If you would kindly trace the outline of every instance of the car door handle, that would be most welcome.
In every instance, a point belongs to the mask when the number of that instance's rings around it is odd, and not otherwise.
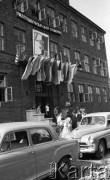
[[[27,153],[29,154],[34,154],[36,152],[32,151],[30,152]]]

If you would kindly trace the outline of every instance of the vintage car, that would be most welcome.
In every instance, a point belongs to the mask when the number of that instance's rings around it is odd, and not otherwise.
[[[100,112],[96,113],[93,113],[85,115],[82,119],[80,123],[79,127],[78,127],[72,131],[71,136],[72,137],[77,140],[78,140],[80,147],[80,154],[81,152],[83,156],[84,153],[95,153],[96,157],[99,159],[101,159],[104,155],[106,151],[107,148],[110,148],[110,112]]]
[[[67,139],[60,139],[53,128],[53,127],[48,124],[40,122],[39,123],[35,122],[12,122],[10,123],[6,123],[0,124],[0,179],[3,180],[29,180],[42,179],[46,177],[54,178],[58,179],[67,179],[67,175],[71,165],[71,162],[76,160],[78,157],[79,148],[78,143],[76,140]]]

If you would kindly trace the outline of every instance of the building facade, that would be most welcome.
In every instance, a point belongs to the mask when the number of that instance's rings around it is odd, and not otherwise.
[[[108,78],[108,68],[107,63],[105,42],[104,39],[105,31],[73,8],[69,4],[69,0],[1,0],[0,3],[0,122],[17,121],[21,121],[26,120],[26,110],[31,109],[39,104],[41,105],[41,111],[45,114],[45,105],[49,103],[50,111],[49,117],[53,117],[53,108],[59,105],[61,109],[65,108],[66,99],[70,99],[71,104],[74,108],[78,106],[84,106],[88,112],[104,111],[108,111],[110,110]],[[32,71],[33,59],[40,55],[47,57],[49,63],[46,66],[45,72],[50,72],[50,62],[61,63],[66,66],[65,70],[67,74],[67,68],[76,65],[77,69],[70,84],[67,79],[56,83],[56,81],[50,80],[48,78],[44,80],[39,78],[38,72]],[[51,73],[55,73],[54,68]],[[25,78],[23,76],[26,71]]]

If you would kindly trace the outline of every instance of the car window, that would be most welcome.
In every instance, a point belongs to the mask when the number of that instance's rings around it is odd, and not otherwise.
[[[107,126],[110,126],[110,120],[107,121]]]
[[[10,138],[9,134],[6,134],[4,137],[1,147],[1,151],[8,151],[10,148]]]
[[[4,151],[2,152],[6,151],[20,148],[25,147],[29,145],[27,133],[26,131],[18,131],[16,132],[11,132],[5,135],[3,139],[3,141],[1,147],[1,151]]]
[[[40,129],[36,129],[38,128],[34,129],[31,129],[30,132],[32,140],[32,142],[34,145],[37,144],[43,143],[47,142],[52,141],[52,138],[50,134],[47,130],[42,128]]]
[[[88,117],[84,117],[81,122],[81,125],[94,125],[98,124],[103,125],[105,124],[105,117],[103,116],[92,116]]]

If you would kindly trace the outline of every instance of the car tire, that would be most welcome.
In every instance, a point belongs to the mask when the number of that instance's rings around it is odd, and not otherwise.
[[[71,168],[71,162],[69,157],[65,157],[63,158],[62,158],[58,164],[57,178],[57,180],[68,180],[68,176],[67,175],[69,172],[70,166]]]
[[[104,157],[106,148],[105,146],[105,142],[102,140],[100,140],[98,145],[98,149],[96,153],[95,154],[97,159],[100,159]]]

